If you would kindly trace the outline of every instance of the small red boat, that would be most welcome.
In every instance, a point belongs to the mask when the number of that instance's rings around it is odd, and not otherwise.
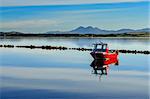
[[[92,44],[94,45],[94,48],[92,52],[90,53],[93,58],[96,59],[117,59],[118,57],[118,51],[112,52],[110,52],[108,48],[108,44],[104,43],[101,42],[101,43]]]

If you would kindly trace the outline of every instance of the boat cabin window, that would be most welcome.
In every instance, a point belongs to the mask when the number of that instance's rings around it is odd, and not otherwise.
[[[98,51],[105,52],[107,47],[107,45],[96,45],[98,44],[94,45],[94,50],[92,51]]]

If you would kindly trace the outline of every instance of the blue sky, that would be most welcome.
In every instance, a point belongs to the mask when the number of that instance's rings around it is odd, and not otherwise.
[[[149,24],[148,16],[149,14],[148,6],[149,0],[102,0],[100,3],[100,0],[87,0],[86,2],[82,0],[78,0],[76,1],[70,0],[70,2],[64,2],[68,0],[63,0],[60,2],[52,0],[47,0],[47,2],[42,2],[41,0],[37,0],[37,2],[34,1],[36,0],[32,0],[32,2],[27,2],[30,0],[27,0],[23,2],[19,2],[19,0],[13,0],[17,2],[9,2],[12,0],[3,0],[1,5],[0,8],[0,19],[1,23],[0,27],[0,31],[10,31],[31,32],[43,32],[60,30],[61,31],[66,31],[71,30],[79,26],[91,26],[98,27],[102,29],[117,30],[117,29],[126,28],[136,29],[147,28]]]

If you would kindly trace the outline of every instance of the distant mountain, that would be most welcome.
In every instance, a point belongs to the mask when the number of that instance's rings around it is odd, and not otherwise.
[[[48,34],[60,34],[64,32],[59,31],[49,31],[45,33]]]
[[[50,31],[46,32],[46,34],[72,34],[72,32],[68,31]]]
[[[86,27],[81,26],[75,29],[70,31],[72,33],[77,33],[86,34],[90,34],[95,33],[93,34],[102,33],[108,32],[106,30],[102,30],[96,27],[94,27],[90,26]]]
[[[150,28],[146,28],[142,29],[136,30],[136,32],[150,32]]]
[[[118,33],[128,33],[135,32],[135,30],[131,29],[121,29],[113,32]]]
[[[131,33],[142,33],[140,32],[145,33],[150,33],[150,28],[136,29],[138,30],[131,29],[127,29],[113,30],[108,30],[98,29],[100,28],[90,26],[86,27],[81,26],[73,30],[69,31],[49,31],[45,33],[24,33],[15,31],[7,32],[0,32],[0,35],[4,35],[5,34],[9,35],[13,35],[17,34],[15,35],[24,34],[116,34]]]
[[[23,33],[15,31],[12,31],[8,32],[0,32],[0,34],[23,34]]]
[[[127,29],[113,30],[103,30],[96,27],[94,27],[90,26],[86,27],[81,26],[75,29],[70,31],[72,33],[86,34],[116,34],[120,33],[118,34],[123,33],[127,33],[140,32],[150,32],[150,28],[138,29],[139,30]]]

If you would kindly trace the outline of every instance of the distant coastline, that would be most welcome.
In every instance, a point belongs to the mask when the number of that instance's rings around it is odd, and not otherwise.
[[[97,37],[120,37],[118,38],[127,37],[150,37],[150,28],[136,29],[138,30],[131,29],[127,29],[111,30],[107,30],[101,29],[97,27],[87,26],[89,27],[87,27],[80,26],[72,30],[68,31],[50,31],[43,33],[24,33],[15,31],[7,32],[0,32],[0,36],[1,38],[12,37],[88,37],[92,38]]]
[[[139,38],[148,38],[150,37],[150,33],[149,32],[145,32],[131,33],[124,33],[118,34],[120,33],[116,34],[45,34],[47,33],[39,34],[24,33],[14,32],[0,32],[0,37],[1,39],[5,38],[9,38],[22,37],[88,37],[86,38],[90,37],[88,38],[104,37],[109,38],[109,37],[113,38],[111,37],[116,38],[136,38],[134,37]]]

